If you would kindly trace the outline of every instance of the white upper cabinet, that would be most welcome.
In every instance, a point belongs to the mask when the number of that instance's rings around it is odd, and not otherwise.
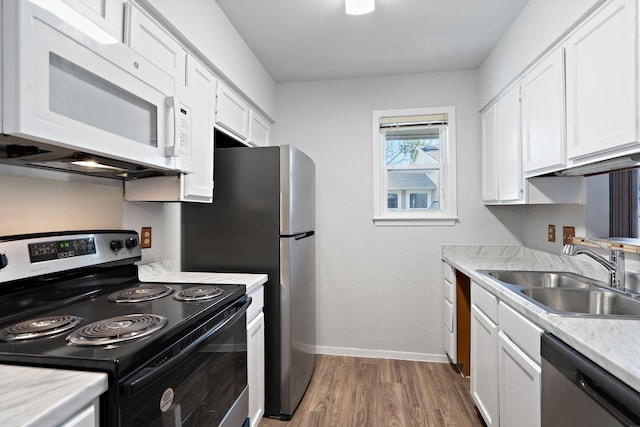
[[[249,116],[249,133],[248,142],[255,146],[267,146],[268,143],[270,124],[259,115],[252,110],[251,109]]]
[[[216,124],[236,137],[244,141],[248,138],[249,130],[249,119],[250,109],[247,103],[224,84],[219,83],[217,91],[216,112]]]
[[[523,170],[526,178],[565,168],[566,163],[566,152],[564,102],[564,78],[562,50],[556,49],[522,77],[521,85]]]
[[[67,4],[111,35],[121,43],[123,39],[124,15],[123,0],[62,0]]]
[[[482,116],[483,176],[483,200],[487,203],[496,202],[505,203],[515,203],[524,202],[521,143],[520,102],[520,90],[519,85],[515,85],[494,103]]]
[[[499,163],[497,127],[497,106],[495,103],[481,114],[482,144],[482,197],[483,201],[495,201],[499,199],[499,191],[498,176],[497,172]]]
[[[217,79],[208,69],[192,57],[188,57],[187,89],[191,103],[191,136],[192,140],[191,161],[195,173],[184,175],[182,182],[182,200],[211,202],[213,191],[214,121],[215,113],[215,99]]]
[[[638,149],[637,110],[638,76],[637,1],[633,0],[611,0],[584,22],[569,38],[564,44],[566,59],[567,125],[567,152],[570,166],[607,158]]]
[[[176,81],[176,85],[185,85],[186,65],[186,61],[187,53],[180,43],[138,7],[128,2],[127,7],[127,22],[125,36],[125,41],[128,45],[168,74],[172,76]]]
[[[189,131],[189,143],[185,144],[182,169],[191,172],[180,176],[170,176],[129,181],[125,182],[125,199],[131,201],[189,201],[211,203],[213,195],[213,153],[215,112],[217,79],[209,69],[187,53],[180,43],[144,12],[133,4],[127,4],[127,16],[126,41],[131,47],[174,78],[176,95],[180,103],[174,107],[184,109],[185,114],[182,119],[189,122],[184,125]],[[178,130],[179,122],[172,125]],[[180,135],[176,135],[176,141],[180,140]]]

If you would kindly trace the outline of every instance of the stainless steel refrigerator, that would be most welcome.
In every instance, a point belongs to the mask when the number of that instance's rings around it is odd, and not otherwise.
[[[306,154],[291,146],[251,148],[216,148],[214,156],[214,202],[210,204],[182,204],[182,266],[184,271],[248,272],[268,274],[268,281],[265,285],[265,383],[266,387],[265,416],[289,419],[299,404],[312,376],[315,363],[316,321],[315,216],[315,164]]]

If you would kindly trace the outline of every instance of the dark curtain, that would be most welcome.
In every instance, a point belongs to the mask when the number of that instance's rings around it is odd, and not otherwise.
[[[609,236],[614,237],[629,237],[634,238],[638,237],[638,170],[632,170],[609,173],[609,199],[610,213]]]

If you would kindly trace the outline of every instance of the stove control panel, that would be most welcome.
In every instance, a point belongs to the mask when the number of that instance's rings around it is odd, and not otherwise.
[[[28,244],[29,254],[31,263],[39,262],[84,255],[95,254],[96,250],[95,241],[93,237],[78,239],[60,240]]]
[[[141,252],[138,235],[135,231],[119,230],[106,230],[104,231],[40,233],[36,234],[0,237],[0,283],[43,275],[116,262],[120,264],[127,263],[133,264],[141,259]]]

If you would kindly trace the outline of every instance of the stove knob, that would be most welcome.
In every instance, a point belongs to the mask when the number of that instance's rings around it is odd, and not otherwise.
[[[132,249],[138,246],[138,240],[135,238],[127,238],[125,242],[125,247],[128,249]]]
[[[122,249],[123,247],[123,241],[121,240],[112,240],[110,244],[111,249],[115,252],[116,252]]]
[[[2,253],[4,254],[0,254],[0,270],[4,268],[8,265],[8,259],[6,255],[6,254]]]

